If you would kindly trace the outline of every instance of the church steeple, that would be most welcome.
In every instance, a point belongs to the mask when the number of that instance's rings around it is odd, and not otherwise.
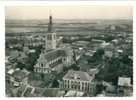
[[[53,26],[52,28],[53,25],[51,13],[49,17],[48,30],[46,36],[46,50],[48,51],[49,50],[56,49],[56,43],[57,41],[56,34],[53,30]]]
[[[49,33],[53,31],[52,28],[53,25],[52,20],[52,15],[49,16],[49,17],[48,30]]]

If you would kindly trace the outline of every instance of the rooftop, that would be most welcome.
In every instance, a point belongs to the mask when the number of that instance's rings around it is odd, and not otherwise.
[[[129,77],[119,77],[118,80],[118,85],[121,86],[131,86],[131,78]]]
[[[105,51],[105,56],[110,57],[114,56],[113,55],[113,52],[111,51]]]
[[[96,68],[91,68],[89,71],[90,76],[91,75],[94,75],[98,73],[100,71]]]
[[[54,50],[46,53],[41,53],[39,60],[45,59],[43,60],[45,61],[46,60],[48,62],[53,60],[59,57],[64,56],[65,56],[65,51],[60,49],[56,49],[58,50]]]
[[[19,51],[15,50],[12,50],[10,53],[10,57],[8,58],[13,58],[13,59],[18,57],[19,55]]]
[[[24,69],[25,70],[17,70],[13,73],[13,77],[15,77],[18,81],[22,81],[21,80],[29,75],[29,72],[28,71]]]
[[[89,81],[93,80],[93,77],[89,76],[90,75],[86,72],[81,71],[77,71],[69,70],[67,74],[62,78],[65,79],[69,79],[78,80],[85,81]]]
[[[33,53],[37,52],[33,49],[29,50],[29,53]]]
[[[14,73],[14,69],[10,69],[7,73],[11,75]]]

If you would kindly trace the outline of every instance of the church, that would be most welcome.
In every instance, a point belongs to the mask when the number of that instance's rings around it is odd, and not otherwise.
[[[61,48],[57,47],[57,38],[56,34],[53,30],[52,28],[53,24],[52,21],[52,17],[50,14],[49,18],[48,29],[47,33],[45,37],[45,50],[42,51],[38,59],[37,58],[37,62],[35,66],[34,67],[34,71],[38,73],[51,73],[53,71],[58,72],[56,73],[62,72],[64,66],[65,67],[69,66],[74,63],[73,56],[73,52],[72,48],[67,46],[68,47],[65,47]]]

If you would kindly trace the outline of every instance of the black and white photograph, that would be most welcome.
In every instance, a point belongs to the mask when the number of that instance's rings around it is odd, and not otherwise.
[[[124,5],[120,6],[116,5],[111,6],[97,5],[53,5],[49,5],[45,6],[5,6],[5,91],[6,97],[132,97],[133,95],[133,6]]]

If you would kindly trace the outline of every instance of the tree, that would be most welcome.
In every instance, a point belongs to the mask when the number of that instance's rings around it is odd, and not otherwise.
[[[102,56],[104,53],[104,49],[102,48],[101,48],[97,49],[97,50],[94,54],[94,56],[98,57],[102,57]]]
[[[59,83],[55,78],[53,81],[52,87],[58,88],[59,87]]]
[[[42,80],[44,80],[44,76],[45,76],[42,72],[40,75]]]
[[[37,46],[39,47],[30,47],[31,49],[35,49],[35,53],[32,53],[28,54],[28,59],[25,64],[25,68],[30,71],[33,71],[34,67],[34,65],[35,65],[38,58],[41,52],[42,46]]]
[[[104,53],[104,49],[102,48],[98,48],[100,49],[97,49],[95,53],[94,53],[92,57],[91,56],[89,60],[88,58],[88,63],[96,63],[97,64],[101,62],[102,60],[103,62],[103,58],[102,58]]]
[[[17,66],[16,67],[21,69],[21,71],[24,67],[25,69],[25,64],[21,62],[17,62]]]

